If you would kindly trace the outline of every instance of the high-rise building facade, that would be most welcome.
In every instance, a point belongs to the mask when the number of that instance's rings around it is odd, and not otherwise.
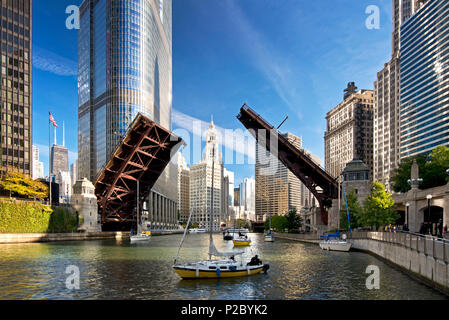
[[[39,149],[37,146],[33,145],[32,150],[33,150],[32,157],[32,169],[33,167],[32,174],[32,178],[33,180],[40,179],[44,178],[44,166],[43,162],[40,161],[39,154]]]
[[[0,171],[18,171],[32,176],[32,0],[1,0],[1,61],[0,104],[1,121],[0,138]]]
[[[401,26],[401,54],[400,58],[401,74],[400,128],[401,134],[400,157],[403,159],[420,154],[430,153],[436,146],[449,145],[449,83],[448,79],[449,67],[449,2],[445,0],[430,0],[421,7],[416,13]]]
[[[190,171],[184,158],[181,153],[178,153],[178,211],[181,222],[187,222],[190,214]]]
[[[190,166],[190,205],[192,209],[192,223],[196,223],[201,227],[209,229],[212,225],[213,230],[220,230],[220,226],[227,218],[222,211],[223,165],[219,151],[218,134],[213,122],[211,122],[209,129],[206,133],[206,146],[201,163]],[[213,223],[211,223],[211,213],[213,213]]]
[[[424,0],[393,0],[393,25],[392,48],[392,58],[377,75],[377,79],[374,85],[374,122],[373,141],[374,145],[373,156],[373,180],[383,182],[387,188],[390,188],[390,178],[393,171],[400,164],[400,59],[401,31],[401,25],[411,17],[426,1]]]
[[[84,0],[80,8],[80,28],[78,38],[78,84],[79,106],[78,114],[79,120],[79,176],[93,180],[121,141],[131,123],[139,111],[167,129],[171,130],[172,84],[172,0]]]
[[[166,129],[171,130],[172,91],[172,0],[84,0],[80,7],[80,29],[78,35],[78,177],[94,181],[101,170],[125,135],[128,128],[138,113],[142,113]],[[170,162],[156,183],[143,207],[144,215],[148,215],[148,225],[155,229],[168,229],[177,228],[170,217],[175,216],[177,205],[177,166]]]
[[[327,128],[324,139],[325,141],[325,168],[328,173],[334,177],[337,178],[348,163],[354,159],[359,159],[365,162],[370,168],[371,175],[373,171],[373,90],[362,90],[358,91],[354,83],[349,83],[344,96],[344,101],[327,113],[326,118],[327,124]]]
[[[257,221],[261,221],[271,215],[279,215],[286,214],[292,210],[300,211],[302,202],[301,198],[303,185],[299,179],[273,155],[263,147],[256,143],[255,189],[255,213]],[[290,133],[284,135],[297,149],[302,149],[302,139]],[[241,206],[243,201],[241,197]]]
[[[68,149],[63,146],[57,145],[56,144],[51,147],[51,159],[50,170],[51,174],[56,176],[61,172],[69,172],[69,170]]]

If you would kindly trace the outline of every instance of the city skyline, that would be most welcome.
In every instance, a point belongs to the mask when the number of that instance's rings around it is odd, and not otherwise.
[[[217,127],[229,129],[244,129],[235,117],[240,106],[245,102],[259,110],[261,114],[280,123],[287,113],[290,119],[281,128],[303,138],[305,148],[324,159],[323,139],[325,128],[324,116],[330,106],[338,104],[340,96],[340,87],[353,80],[361,87],[372,88],[378,71],[388,59],[390,53],[382,48],[391,45],[391,1],[379,1],[381,22],[379,30],[370,30],[365,27],[367,0],[341,10],[339,15],[333,16],[333,12],[319,12],[322,5],[288,1],[284,4],[268,4],[271,10],[265,11],[265,4],[250,1],[244,2],[229,1],[221,2],[210,1],[200,5],[194,1],[175,2],[173,10],[173,130],[191,126],[185,119],[197,119],[207,124],[213,113]],[[66,121],[66,144],[69,150],[70,165],[76,160],[77,145],[76,140],[77,123],[76,114],[77,104],[76,69],[77,53],[76,47],[77,31],[65,29],[66,7],[72,4],[80,5],[81,1],[50,1],[50,5],[44,7],[34,4],[35,25],[34,38],[34,75],[35,79],[34,102],[34,144],[40,147],[41,161],[45,162],[45,172],[48,172],[46,146],[48,137],[42,128],[47,125],[46,113],[49,108],[58,122]],[[252,166],[234,164],[225,167],[235,173],[235,180],[238,184],[246,177],[254,177]],[[261,54],[255,49],[248,50],[248,39],[253,37],[266,54]],[[357,21],[352,31],[345,28],[349,21]],[[333,26],[332,31],[320,24],[320,19]],[[347,45],[354,41],[360,43],[357,47],[349,50]],[[264,61],[273,60],[275,64],[264,69]],[[53,35],[60,40],[57,45],[47,35]],[[315,13],[314,18],[305,15],[308,11]],[[312,31],[311,25],[317,25],[316,35]],[[235,81],[240,74],[244,75],[243,80]],[[281,34],[281,39],[276,40],[276,34]],[[322,45],[323,39],[331,43]],[[227,91],[219,90],[226,85]],[[338,60],[345,65],[338,66]],[[235,15],[237,24],[232,22]],[[328,52],[324,56],[318,52]],[[349,71],[349,61],[353,62]],[[341,85],[336,86],[336,78]],[[212,106],[213,111],[205,111]],[[282,39],[288,41],[282,45]]]

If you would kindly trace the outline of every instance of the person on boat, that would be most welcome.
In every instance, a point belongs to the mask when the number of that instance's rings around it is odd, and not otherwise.
[[[133,235],[134,237],[134,229],[131,229],[130,233],[132,237]]]
[[[233,255],[232,257],[231,255],[230,260],[235,261],[235,257]]]
[[[262,262],[258,257],[258,255],[255,255],[248,264],[250,266],[254,266],[262,264]]]

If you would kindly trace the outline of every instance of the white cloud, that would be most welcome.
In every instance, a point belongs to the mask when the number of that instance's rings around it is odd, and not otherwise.
[[[40,70],[46,71],[57,75],[64,76],[77,76],[77,64],[76,62],[58,55],[45,49],[40,48],[35,45],[33,56],[33,66]]]
[[[243,39],[242,42],[246,44],[245,53],[249,55],[255,66],[264,76],[270,83],[278,95],[284,102],[295,114],[299,119],[303,118],[302,114],[299,109],[295,104],[297,89],[293,84],[297,83],[294,77],[298,76],[298,72],[292,70],[292,66],[288,62],[287,57],[274,50],[266,39],[250,24],[248,19],[234,0],[227,0],[225,3],[233,22],[239,31]]]

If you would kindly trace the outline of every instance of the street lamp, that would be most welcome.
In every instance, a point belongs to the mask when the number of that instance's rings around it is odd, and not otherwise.
[[[409,211],[410,203],[406,203],[406,223],[408,229],[409,227]]]
[[[430,194],[426,196],[426,198],[428,202],[428,222],[430,222],[430,203],[432,198],[432,194],[431,196]],[[430,232],[430,227],[429,229],[429,234]]]

